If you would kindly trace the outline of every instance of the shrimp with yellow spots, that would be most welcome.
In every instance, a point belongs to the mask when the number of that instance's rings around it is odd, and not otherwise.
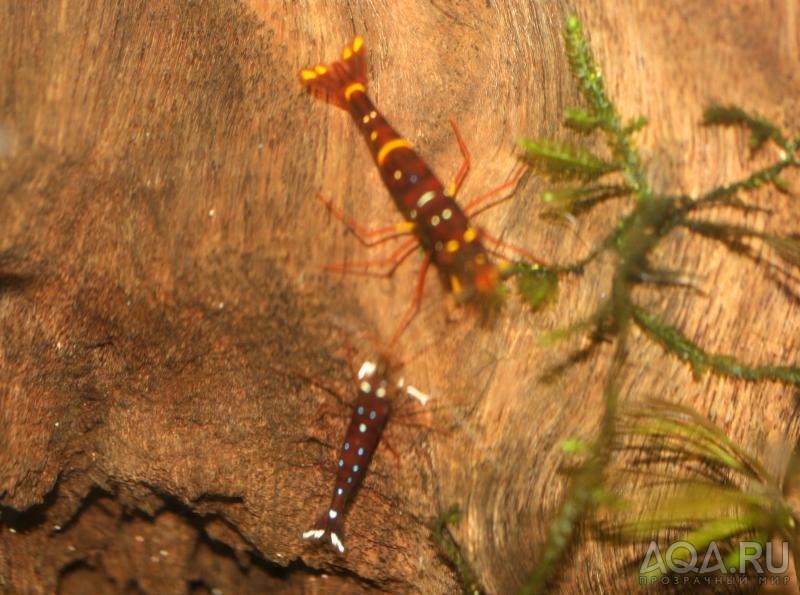
[[[498,304],[502,295],[502,273],[482,241],[490,238],[485,233],[472,226],[466,212],[498,193],[515,185],[524,170],[520,170],[512,180],[489,193],[474,199],[464,210],[453,199],[469,168],[470,158],[465,144],[454,124],[454,128],[464,159],[453,185],[447,190],[412,147],[411,143],[397,133],[377,109],[367,94],[366,49],[362,38],[358,35],[343,51],[341,60],[300,71],[301,82],[333,104],[349,111],[365,139],[384,183],[405,219],[404,223],[373,231],[365,230],[354,220],[347,217],[328,201],[323,199],[332,212],[354,231],[363,244],[371,245],[405,234],[413,234],[413,239],[399,248],[389,260],[393,265],[392,270],[420,245],[425,253],[419,275],[414,299],[392,340],[404,330],[418,309],[428,265],[432,262],[458,302],[477,300],[484,304]]]

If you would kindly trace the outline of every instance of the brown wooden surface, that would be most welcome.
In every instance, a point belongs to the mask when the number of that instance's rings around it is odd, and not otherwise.
[[[608,351],[578,366],[553,386],[540,385],[538,375],[580,341],[549,351],[538,345],[537,336],[588,314],[604,292],[604,264],[564,283],[556,306],[532,316],[513,297],[497,325],[484,329],[466,312],[447,313],[441,289],[431,274],[422,312],[398,346],[408,380],[437,397],[438,409],[423,420],[433,431],[394,424],[387,435],[400,460],[382,448],[346,522],[346,557],[299,539],[326,504],[333,478],[331,465],[349,412],[301,375],[346,382],[345,335],[388,336],[412,295],[417,255],[389,281],[325,275],[326,262],[372,257],[313,198],[320,190],[375,227],[398,219],[349,117],[300,91],[297,69],[333,58],[355,32],[368,41],[372,96],[445,180],[454,174],[461,159],[447,120],[455,117],[473,153],[473,168],[461,196],[471,197],[504,181],[515,165],[514,142],[522,136],[559,135],[562,108],[578,101],[560,37],[568,7],[552,2],[211,2],[10,2],[0,4],[0,204],[2,272],[24,278],[0,297],[0,589],[9,592],[129,592],[166,593],[274,590],[318,592],[380,588],[392,591],[454,592],[456,579],[432,547],[425,523],[454,503],[466,512],[454,534],[490,593],[511,593],[533,568],[566,484],[558,442],[570,435],[590,439],[597,428]],[[761,112],[795,131],[800,129],[800,13],[796,1],[626,2],[576,1],[611,94],[625,116],[648,115],[652,124],[638,137],[655,188],[694,194],[742,174],[749,167],[744,133],[698,127],[704,105],[715,98]],[[661,263],[697,272],[708,298],[677,291],[639,297],[707,348],[759,363],[795,363],[798,341],[797,308],[754,265],[707,242],[676,235],[660,253]],[[786,386],[706,377],[696,382],[687,367],[636,335],[623,398],[664,397],[696,407],[754,452],[798,435],[796,403]],[[570,229],[541,222],[533,178],[512,202],[481,217],[486,229],[558,263],[586,252],[612,221],[613,208]],[[558,590],[569,593],[624,590],[632,576],[617,548],[588,543],[577,547],[559,575]],[[797,231],[795,198],[763,192],[758,199],[775,213],[748,215],[754,226]]]

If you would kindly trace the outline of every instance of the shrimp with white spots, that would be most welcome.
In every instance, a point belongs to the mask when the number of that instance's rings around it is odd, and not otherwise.
[[[342,533],[345,508],[353,492],[361,482],[390,415],[392,400],[399,390],[400,383],[393,383],[390,378],[390,366],[382,360],[378,363],[365,361],[358,372],[358,393],[350,423],[346,432],[343,445],[337,463],[337,474],[330,506],[328,510],[313,528],[303,533],[303,538],[320,540],[328,536],[333,547],[340,553],[344,552]]]

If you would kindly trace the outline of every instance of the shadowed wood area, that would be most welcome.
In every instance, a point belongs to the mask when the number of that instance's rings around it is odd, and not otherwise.
[[[448,593],[458,590],[458,579],[431,542],[428,524],[454,503],[465,513],[451,531],[488,593],[514,593],[534,569],[567,485],[561,440],[596,436],[610,349],[604,348],[551,384],[540,383],[541,372],[581,345],[579,338],[545,349],[537,337],[589,315],[608,289],[608,260],[564,280],[556,304],[532,315],[513,294],[498,321],[484,326],[469,309],[448,310],[443,288],[431,271],[419,314],[395,348],[407,380],[435,398],[426,412],[389,422],[386,437],[398,457],[381,445],[345,521],[345,556],[300,539],[330,501],[336,455],[350,410],[319,385],[349,386],[347,344],[364,358],[390,335],[412,298],[420,254],[414,254],[389,280],[324,273],[326,263],[379,258],[391,245],[367,250],[314,197],[321,192],[371,228],[400,221],[349,115],[303,92],[297,71],[335,58],[356,32],[366,38],[371,97],[446,183],[456,174],[462,158],[447,119],[455,118],[472,152],[473,167],[460,194],[462,202],[507,181],[517,163],[515,144],[520,137],[562,137],[562,110],[580,102],[562,45],[563,20],[576,9],[588,33],[608,90],[626,119],[645,114],[651,124],[637,137],[654,189],[672,193],[698,194],[752,170],[745,132],[699,126],[703,108],[712,100],[741,105],[795,131],[800,130],[800,11],[795,1],[574,2],[320,2],[213,1],[11,2],[0,4],[0,273],[4,282],[0,304],[0,590],[12,593],[152,593],[373,591]],[[659,265],[693,272],[707,296],[681,289],[641,294],[641,301],[710,351],[732,354],[747,362],[797,364],[798,303],[770,282],[768,271],[705,240],[675,233],[658,253]],[[620,386],[622,401],[658,397],[690,405],[754,453],[795,441],[800,430],[794,393],[783,384],[693,376],[690,368],[635,332]],[[544,221],[537,193],[545,183],[532,175],[512,200],[479,216],[481,227],[554,263],[572,262],[604,236],[620,207],[601,208],[571,227]],[[595,542],[580,534],[554,584],[554,592],[620,592],[632,589],[638,550]],[[745,222],[758,228],[798,232],[796,197],[764,189],[755,198],[772,213],[748,213]]]

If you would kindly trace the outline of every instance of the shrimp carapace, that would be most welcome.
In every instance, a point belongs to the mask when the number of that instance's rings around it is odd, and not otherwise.
[[[424,273],[430,261],[434,264],[453,295],[460,303],[476,299],[495,305],[502,299],[502,270],[492,259],[482,240],[484,233],[472,225],[464,210],[457,204],[454,197],[469,167],[469,155],[460,136],[456,131],[465,160],[452,187],[448,190],[413,149],[410,142],[398,134],[377,109],[367,94],[366,49],[362,38],[357,36],[343,51],[341,60],[301,71],[300,76],[304,84],[331,103],[349,111],[363,135],[382,178],[405,222],[388,229],[392,237],[405,233],[413,233],[426,255],[411,316],[416,310],[424,283]],[[497,190],[508,188],[509,182]],[[404,253],[403,258],[410,254],[412,250]]]

